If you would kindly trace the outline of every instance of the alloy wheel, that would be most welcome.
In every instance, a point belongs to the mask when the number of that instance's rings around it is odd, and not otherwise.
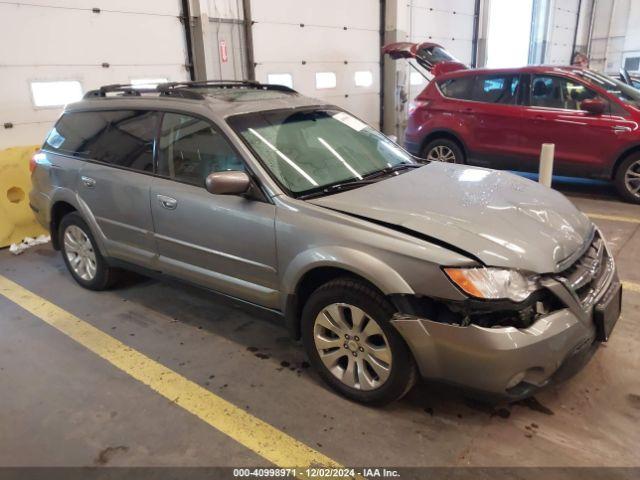
[[[427,156],[427,160],[433,161],[437,161],[449,163],[456,163],[456,159],[455,154],[452,149],[444,145],[435,145],[429,152]]]
[[[90,281],[95,277],[97,270],[97,265],[96,256],[93,247],[89,238],[83,230],[75,225],[69,225],[65,231],[64,236],[64,248],[65,254],[71,268],[76,275],[83,280]]]
[[[638,160],[631,164],[630,164],[625,173],[625,185],[627,189],[632,195],[636,196],[640,196],[640,160]]]
[[[315,319],[313,334],[315,345],[321,361],[330,372],[345,385],[358,390],[371,390],[381,387],[388,379],[391,371],[392,357],[390,346],[388,340],[377,322],[363,310],[350,304],[340,303],[334,303],[322,309]]]

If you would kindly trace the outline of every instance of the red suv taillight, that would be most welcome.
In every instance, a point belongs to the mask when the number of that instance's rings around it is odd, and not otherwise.
[[[423,108],[427,106],[430,102],[426,100],[421,100],[415,99],[409,103],[408,110],[408,115],[412,115],[418,108]]]

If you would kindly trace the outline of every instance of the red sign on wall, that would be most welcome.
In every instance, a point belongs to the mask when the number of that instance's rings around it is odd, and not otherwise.
[[[228,56],[226,42],[225,40],[220,40],[219,42],[219,46],[220,58],[222,63],[226,63],[228,60]]]

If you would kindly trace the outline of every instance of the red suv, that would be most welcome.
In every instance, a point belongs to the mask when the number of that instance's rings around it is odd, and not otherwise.
[[[538,170],[541,143],[555,143],[554,174],[612,180],[623,198],[640,204],[640,90],[593,71],[570,67],[532,66],[510,69],[468,69],[449,55],[438,45],[430,43],[416,44],[400,43],[386,46],[384,52],[395,58],[414,59],[435,77],[416,98],[409,108],[409,119],[405,137],[405,146],[411,153],[427,159],[533,172]]]

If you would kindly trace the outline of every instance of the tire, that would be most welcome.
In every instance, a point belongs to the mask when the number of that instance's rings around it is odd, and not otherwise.
[[[438,138],[428,143],[421,152],[421,158],[433,161],[440,161],[448,163],[452,163],[465,164],[465,156],[463,151],[457,143],[447,138]]]
[[[76,282],[84,288],[97,291],[106,289],[113,285],[116,279],[117,271],[109,266],[100,252],[96,242],[87,224],[78,213],[73,212],[64,216],[60,223],[58,231],[60,249],[67,268]],[[80,261],[75,267],[71,264],[75,263],[74,259],[83,257],[84,262]],[[87,258],[93,258],[92,262],[88,262]],[[80,268],[81,264],[85,264],[85,268]]]
[[[640,204],[640,153],[634,153],[627,158],[619,165],[614,179],[614,183],[618,192],[626,201],[638,204]],[[636,187],[638,190],[634,191]]]
[[[311,364],[330,387],[349,399],[365,404],[383,405],[399,399],[409,391],[416,381],[417,371],[415,362],[404,340],[390,322],[395,310],[385,297],[365,282],[346,277],[330,281],[317,289],[310,297],[304,307],[302,317],[302,340]],[[329,311],[331,318],[325,316],[323,311]],[[348,328],[340,328],[340,322]]]

